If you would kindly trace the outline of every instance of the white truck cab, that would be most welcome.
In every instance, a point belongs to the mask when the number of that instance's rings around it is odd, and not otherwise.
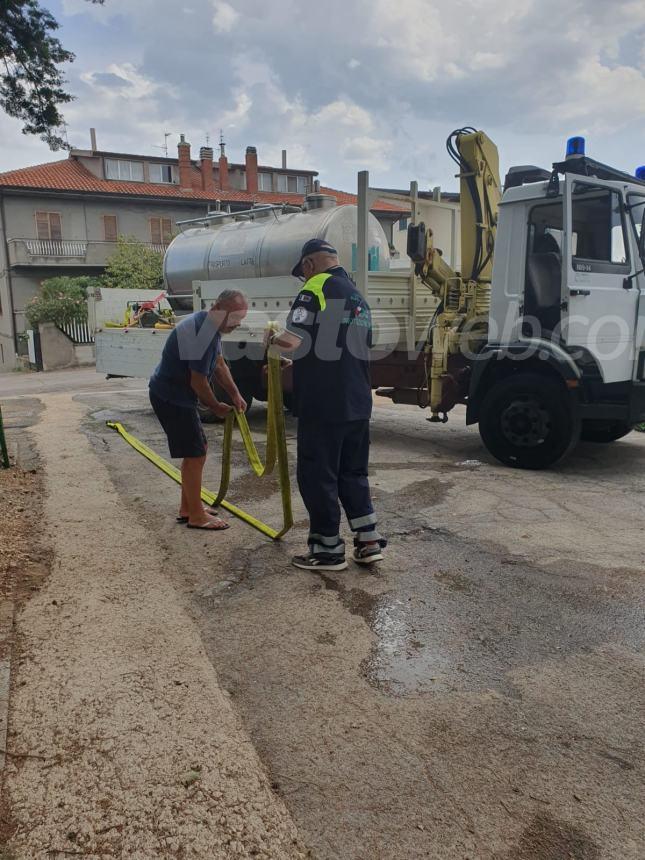
[[[468,423],[479,421],[482,438],[489,449],[501,462],[526,468],[543,468],[561,459],[580,439],[609,442],[621,437],[645,417],[645,230],[645,168],[633,177],[585,157],[582,138],[572,138],[566,158],[549,172],[533,167],[512,168],[499,206],[487,344],[474,359],[468,401]]]

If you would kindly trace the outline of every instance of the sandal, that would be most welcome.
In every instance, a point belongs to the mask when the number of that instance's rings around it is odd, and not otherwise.
[[[230,524],[218,518],[216,518],[203,525],[194,525],[187,522],[186,527],[190,529],[195,529],[213,531],[227,530],[230,526]]]
[[[189,521],[189,516],[179,515],[175,519],[176,523],[181,524],[187,524]],[[210,515],[215,515],[215,509],[208,507],[204,507],[204,512]]]

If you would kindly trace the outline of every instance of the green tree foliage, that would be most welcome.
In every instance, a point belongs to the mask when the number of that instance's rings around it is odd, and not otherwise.
[[[23,134],[38,135],[54,150],[68,147],[66,143],[56,131],[64,121],[58,108],[74,99],[64,88],[66,82],[60,67],[64,63],[74,61],[74,55],[65,49],[53,34],[59,26],[52,14],[41,6],[38,0],[0,0],[0,106],[8,115],[23,121]],[[105,0],[89,0],[89,2],[102,4]]]
[[[88,276],[73,277],[61,276],[44,280],[41,285],[40,293],[28,303],[25,312],[28,321],[34,329],[39,323],[50,322],[60,325],[76,321],[82,321],[87,319],[87,290],[99,286],[99,279]]]
[[[144,243],[133,237],[119,236],[114,254],[108,259],[105,272],[101,280],[103,286],[111,288],[160,290],[163,282],[163,254],[153,250]]]

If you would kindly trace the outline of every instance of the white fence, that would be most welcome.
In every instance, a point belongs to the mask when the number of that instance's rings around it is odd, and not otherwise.
[[[85,257],[87,252],[87,243],[80,241],[33,240],[27,240],[26,243],[28,253],[33,256],[66,257]]]
[[[74,321],[57,327],[63,332],[72,340],[74,344],[90,344],[94,343],[94,338],[87,321]]]

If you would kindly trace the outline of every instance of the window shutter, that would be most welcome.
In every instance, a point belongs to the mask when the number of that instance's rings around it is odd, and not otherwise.
[[[161,224],[159,218],[150,218],[150,224],[151,242],[154,244],[162,244],[161,233]]]
[[[163,238],[162,240],[164,244],[170,243],[171,239],[172,226],[171,225],[171,220],[164,218],[162,221],[162,230]]]
[[[62,233],[61,218],[58,213],[49,213],[50,238],[55,241],[60,241],[62,238]]]
[[[103,215],[104,231],[104,235],[105,241],[112,242],[117,242],[117,217],[113,215]]]
[[[35,212],[37,231],[37,238],[40,240],[49,240],[50,237],[49,232],[49,222],[48,213],[44,212]]]

